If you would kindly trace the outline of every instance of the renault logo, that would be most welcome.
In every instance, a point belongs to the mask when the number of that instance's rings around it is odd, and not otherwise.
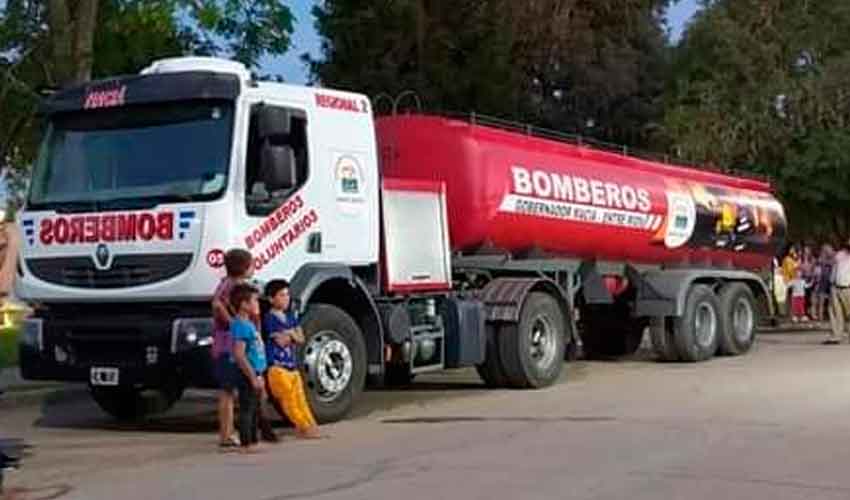
[[[102,270],[106,270],[110,268],[112,263],[111,253],[108,248],[105,244],[99,244],[96,249],[94,259],[95,264],[97,269]]]

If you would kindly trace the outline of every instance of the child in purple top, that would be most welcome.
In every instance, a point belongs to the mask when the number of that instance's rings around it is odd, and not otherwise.
[[[239,374],[232,356],[233,342],[230,331],[230,324],[233,316],[230,306],[230,295],[233,288],[251,278],[253,270],[253,259],[250,253],[241,249],[234,249],[227,252],[224,259],[227,276],[221,280],[215,292],[212,302],[214,325],[214,336],[212,350],[216,378],[220,388],[218,402],[219,442],[222,449],[237,447],[239,443],[233,438],[234,428],[234,394]]]

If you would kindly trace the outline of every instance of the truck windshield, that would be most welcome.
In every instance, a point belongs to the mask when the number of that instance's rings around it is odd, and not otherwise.
[[[219,197],[225,189],[231,149],[233,118],[233,104],[229,101],[193,101],[63,113],[53,116],[34,169],[28,204],[30,210],[87,211],[150,208],[160,203],[208,200]]]

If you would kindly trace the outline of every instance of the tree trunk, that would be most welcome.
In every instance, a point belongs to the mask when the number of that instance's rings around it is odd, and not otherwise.
[[[52,84],[64,87],[80,84],[90,80],[93,62],[93,52],[94,34],[97,20],[98,0],[48,0],[48,19],[51,42],[51,53],[52,65],[55,69],[55,80]]]
[[[71,42],[73,31],[70,21],[70,16],[66,0],[50,0],[48,4],[48,19],[51,47],[51,57],[56,81],[49,82],[53,85],[66,85],[70,79],[72,55],[72,46]]]
[[[85,82],[90,80],[94,58],[94,52],[93,47],[96,24],[97,20],[98,0],[78,0],[76,8],[74,41],[73,50],[73,64],[72,83],[77,84]]]

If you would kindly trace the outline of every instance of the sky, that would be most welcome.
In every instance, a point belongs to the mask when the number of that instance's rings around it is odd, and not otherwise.
[[[314,56],[320,55],[320,40],[314,26],[314,18],[311,12],[316,0],[293,0],[288,3],[296,19],[292,47],[284,56],[264,58],[261,62],[262,73],[277,75],[282,75],[287,82],[304,84],[308,81],[308,70],[300,59],[302,54],[309,53]],[[673,42],[678,41],[684,28],[697,9],[697,0],[679,0],[668,10],[668,22],[671,31],[670,35]]]

